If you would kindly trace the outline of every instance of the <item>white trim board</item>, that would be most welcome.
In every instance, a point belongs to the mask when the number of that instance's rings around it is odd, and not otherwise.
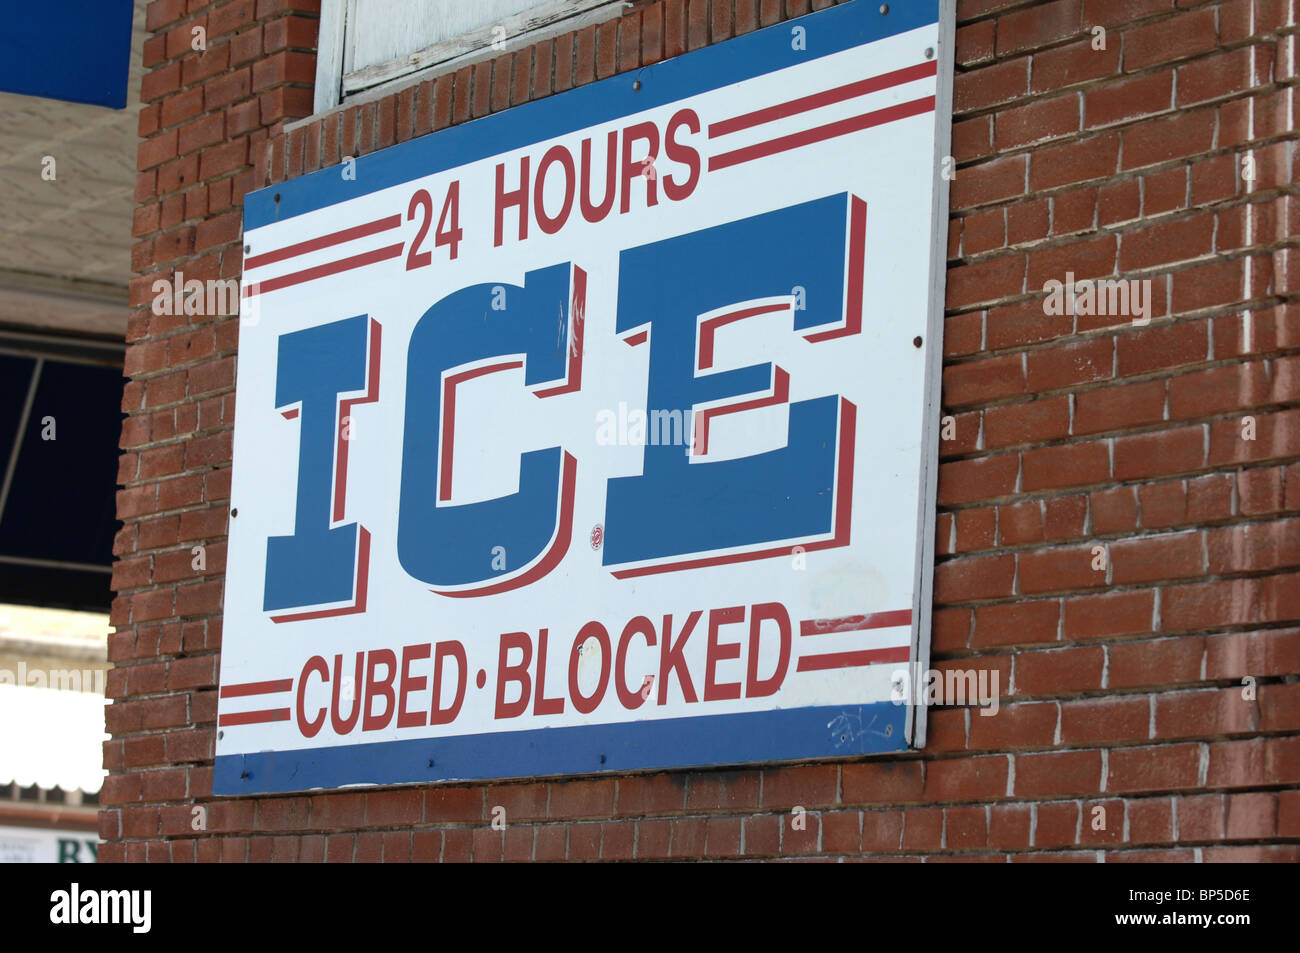
[[[367,102],[437,73],[508,53],[521,43],[532,43],[619,17],[630,4],[624,0],[544,0],[531,9],[425,47],[380,64],[373,64],[346,74],[349,15],[354,0],[322,0],[314,105],[315,115],[306,121],[313,121],[343,103]],[[494,49],[494,40],[502,45]]]

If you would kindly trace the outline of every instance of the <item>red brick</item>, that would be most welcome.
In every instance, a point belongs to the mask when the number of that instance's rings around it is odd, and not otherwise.
[[[938,808],[917,808],[904,811],[901,845],[904,850],[914,850],[939,849],[942,842],[943,820],[943,810]],[[864,832],[864,850],[866,850],[866,836]]]
[[[1066,38],[1081,31],[1083,25],[1081,21],[1082,0],[1057,0],[1053,2],[1001,15],[998,21],[997,42],[997,55],[1003,56],[1009,53],[1044,45]]]
[[[601,849],[602,823],[581,823],[570,825],[569,832],[568,847],[566,858],[572,860],[594,860],[600,857]]]
[[[918,762],[868,762],[864,763],[846,763],[842,769],[842,798],[844,804],[870,804],[915,802],[921,800],[923,789],[923,776],[922,765]]]
[[[611,780],[597,780],[595,781],[572,781],[553,784],[551,789],[550,816],[556,818],[609,816],[613,812],[614,804],[615,782]]]
[[[1196,785],[1200,755],[1197,745],[1184,744],[1149,747],[1115,749],[1110,752],[1108,760],[1109,773],[1106,782],[1106,791],[1120,793],[1186,789]]]
[[[991,408],[984,413],[985,448],[995,450],[1018,445],[1044,442],[1068,436],[1070,424],[1070,403],[1068,397],[1061,396]]]
[[[1063,637],[1068,640],[1143,633],[1150,632],[1154,602],[1153,591],[1145,591],[1108,593],[1089,596],[1072,597],[1066,600],[1063,621]]]
[[[770,815],[761,815],[744,818],[743,825],[745,852],[746,856],[777,856],[780,842],[782,817]],[[638,856],[643,856],[639,849]]]
[[[1037,100],[1027,105],[1004,108],[997,113],[994,123],[994,146],[999,151],[1008,150],[1077,132],[1080,128],[1080,101],[1077,94],[1069,93],[1060,96]]]
[[[1168,70],[1144,75],[1106,84],[1089,90],[1085,96],[1085,118],[1089,129],[1168,111],[1172,108],[1173,92],[1173,70]]]
[[[1016,668],[1016,689],[1018,695],[1043,695],[1050,696],[1071,694],[1100,688],[1105,664],[1104,652],[1100,646],[1026,652],[1018,656]]]
[[[938,564],[935,568],[934,592],[936,601],[942,603],[956,603],[1010,596],[1016,568],[1014,556],[1006,555],[966,557]]]
[[[1144,583],[1199,575],[1202,571],[1202,538],[1199,532],[1144,537],[1132,540],[1120,540],[1111,544],[1112,581],[1116,584]]]
[[[1093,180],[1115,173],[1119,159],[1119,135],[1114,132],[1086,139],[1052,146],[1040,147],[1033,152],[1029,172],[1029,189],[1035,191]]]
[[[1011,705],[1002,703],[994,714],[972,713],[970,720],[970,748],[977,750],[1000,750],[1051,746],[1054,742],[1058,718],[1058,707],[1052,703],[1026,703]]]
[[[1071,751],[1016,755],[1014,786],[1014,794],[1023,797],[1072,795],[1085,795],[1100,791],[1102,760],[1098,751]],[[1111,752],[1111,763],[1113,767],[1115,753]]]
[[[1208,637],[1205,641],[1205,673],[1208,680],[1230,679],[1239,681],[1245,675],[1263,676],[1288,674],[1300,670],[1300,629],[1283,629],[1249,633],[1235,633]]]
[[[1036,822],[1034,834],[1034,846],[1044,848],[1057,848],[1079,845],[1079,836],[1081,817],[1078,802],[1056,802],[1036,805]]]
[[[1032,352],[1027,356],[1027,388],[1036,392],[1062,388],[1074,384],[1110,379],[1114,373],[1114,342],[1112,338],[1104,337]]]
[[[1272,51],[1269,45],[1259,45],[1252,47],[1246,47],[1201,59],[1177,68],[1177,100],[1179,108],[1233,95],[1245,91],[1258,84],[1268,82],[1271,77]]]
[[[1057,637],[1060,615],[1060,606],[1055,600],[1045,601],[1021,601],[1000,605],[978,607],[975,613],[975,623],[970,647],[977,649],[1008,645],[1037,643],[1055,641]]]
[[[690,811],[757,809],[759,796],[759,772],[745,772],[711,772],[692,775],[687,794],[686,809]]]
[[[633,816],[666,813],[682,810],[685,797],[685,779],[678,774],[660,774],[658,775],[624,778],[618,782],[617,813],[621,816]]]
[[[1118,71],[1120,48],[1119,43],[1109,42],[1105,50],[1098,50],[1093,47],[1094,38],[1090,36],[1083,40],[1060,47],[1036,53],[1033,58],[1031,84],[1034,92],[1051,91],[1113,75]]]
[[[1203,629],[1207,627],[1252,623],[1259,617],[1261,593],[1259,583],[1252,579],[1235,580],[1184,585],[1168,587],[1162,591],[1161,617],[1163,631],[1172,632]]]
[[[786,810],[798,806],[808,807],[835,804],[839,768],[834,765],[814,765],[770,770],[764,772],[762,784],[762,807],[766,809]]]
[[[1168,20],[1158,22],[1126,31],[1122,36],[1126,70],[1136,70],[1205,52],[1215,47],[1216,27],[1213,7],[1180,13],[1175,29]]]
[[[470,787],[438,787],[429,789],[424,792],[424,809],[423,816],[426,822],[435,823],[454,823],[479,822],[485,820],[482,789]],[[507,824],[516,819],[507,810]],[[502,794],[509,789],[500,789]]]
[[[926,766],[924,792],[925,799],[929,801],[960,801],[1002,797],[1006,795],[1009,764],[1007,756],[996,756],[970,757],[953,760],[932,761]]]
[[[1065,445],[1025,451],[1023,455],[1023,473],[1021,483],[1022,490],[1029,491],[1079,486],[1103,482],[1110,478],[1110,449],[1102,442]]]
[[[635,855],[636,843],[636,822],[613,822],[603,824],[601,832],[601,858],[606,859],[631,860]],[[511,859],[509,849],[511,831],[507,831],[507,860]]]
[[[1023,194],[1025,190],[1027,160],[1023,154],[996,158],[962,169],[950,185],[950,207],[955,211],[1002,200]]]
[[[1119,741],[1145,741],[1149,736],[1150,707],[1146,696],[1081,700],[1063,703],[1061,707],[1060,744],[1070,746]]]
[[[1209,150],[1213,142],[1215,123],[1214,109],[1203,109],[1190,112],[1179,112],[1166,119],[1148,120],[1125,129],[1123,135],[1124,142],[1122,167],[1125,171],[1175,159],[1200,154]]]
[[[1020,357],[1016,355],[954,365],[945,369],[943,384],[945,406],[953,408],[969,404],[1025,393],[1025,378]]]
[[[1011,254],[949,269],[947,279],[947,307],[952,308],[964,308],[1022,294],[1025,287],[1025,260],[1023,255]]]
[[[1114,475],[1116,479],[1125,480],[1182,473],[1198,469],[1205,465],[1204,433],[1200,425],[1160,431],[1148,434],[1119,437],[1114,440]]]
[[[988,846],[998,848],[1009,849],[1029,847],[1032,822],[1031,809],[1028,805],[995,805],[991,807],[988,832]]]

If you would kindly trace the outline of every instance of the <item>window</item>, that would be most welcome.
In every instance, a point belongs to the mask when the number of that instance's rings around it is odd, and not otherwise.
[[[0,330],[0,602],[107,612],[113,598],[110,586],[114,538],[117,531],[116,500],[123,384],[121,345]]]
[[[323,0],[315,98],[315,112],[325,111],[361,93],[430,69],[493,57],[513,48],[519,42],[532,42],[618,16],[628,4],[622,0],[476,0],[472,4],[459,0]]]

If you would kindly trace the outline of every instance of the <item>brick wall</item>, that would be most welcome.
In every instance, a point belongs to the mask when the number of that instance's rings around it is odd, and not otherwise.
[[[155,278],[238,276],[242,197],[248,190],[826,6],[830,0],[669,0],[639,3],[619,20],[523,48],[286,132],[286,122],[310,114],[318,1],[308,0],[155,0],[148,14],[130,324],[113,617],[106,764],[101,860],[333,860],[780,857],[1032,860],[1300,860],[1300,781],[1300,309],[1297,305],[1296,0],[959,0],[943,398],[952,426],[941,446],[933,659],[937,667],[997,669],[1004,703],[994,718],[960,706],[932,709],[925,753],[843,764],[211,800],[237,319],[156,316],[149,308]],[[1044,313],[1044,282],[1067,276],[1151,279],[1151,320]],[[193,25],[207,28],[207,52],[190,50]],[[194,805],[207,807],[207,831],[193,830]],[[506,807],[506,831],[489,826],[496,805]],[[192,547],[202,544],[207,568],[194,571]],[[808,810],[802,830],[791,822],[794,805]]]

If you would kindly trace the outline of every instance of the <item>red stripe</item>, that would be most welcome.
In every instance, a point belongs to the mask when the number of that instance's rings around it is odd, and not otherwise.
[[[550,389],[534,392],[539,399],[580,390],[583,352],[586,283],[586,273],[582,268],[574,267],[572,280],[573,284],[572,304],[573,326],[573,341],[570,349],[566,383]]]
[[[298,417],[300,409],[296,407],[282,412],[285,419],[294,419]]]
[[[897,120],[933,111],[935,107],[935,96],[928,96],[923,98],[830,123],[729,152],[710,157],[708,167],[710,172],[722,169],[742,163],[855,132]]]
[[[456,386],[462,382],[494,372],[523,366],[523,361],[512,361],[478,368],[448,376],[444,381],[442,436],[442,444],[440,465],[439,500],[446,501],[451,500],[452,474],[454,454],[453,447]]]
[[[905,83],[937,75],[937,59],[900,69],[758,110],[712,124],[708,128],[708,137],[713,138],[824,106],[854,98]]]
[[[795,671],[815,671],[839,668],[866,666],[877,663],[907,661],[910,656],[910,649],[906,646],[893,647],[855,652],[836,653],[804,657],[799,660]]]
[[[244,265],[245,269],[255,268],[281,261],[321,249],[386,231],[401,226],[401,215],[394,215],[382,219],[345,229],[267,253],[256,255],[245,260]]]
[[[648,330],[644,330],[629,336],[624,339],[625,343],[630,346],[636,346],[645,342],[648,338]]]
[[[245,297],[250,297],[357,268],[399,257],[405,245],[399,243],[334,262],[321,265],[274,278],[256,282],[251,282],[245,285]]]
[[[220,693],[220,698],[241,697],[254,695],[285,692],[291,690],[293,684],[292,679],[281,679],[221,686]]]
[[[857,196],[850,197],[849,249],[845,320],[845,327],[805,335],[806,340],[813,343],[856,334],[861,331],[864,297],[863,280],[865,260],[865,240],[867,204]]]
[[[713,366],[714,338],[717,327],[750,317],[789,309],[791,305],[787,302],[753,307],[715,316],[701,322],[698,369],[706,369]]]
[[[283,721],[288,721],[292,715],[289,708],[224,714],[219,717],[219,727],[233,726]]]
[[[709,426],[713,418],[738,412],[786,403],[789,399],[789,374],[779,366],[775,366],[772,394],[742,402],[714,407],[702,411],[700,415],[700,437],[691,451],[697,455],[706,455],[708,451]]]
[[[381,325],[371,317],[369,324],[369,354],[367,380],[367,392],[361,397],[345,399],[339,405],[334,497],[333,521],[340,522],[344,519],[349,450],[352,434],[350,424],[347,440],[343,434],[344,422],[349,419],[354,405],[377,401],[379,394],[381,339]]]
[[[790,557],[794,545],[801,545],[805,552],[848,546],[851,538],[851,516],[855,442],[856,438],[856,405],[841,397],[840,446],[836,494],[835,534],[832,539],[804,544],[792,544],[758,551],[703,558],[674,563],[652,565],[610,572],[616,578],[625,578],[775,557]]]
[[[904,609],[838,618],[815,619],[805,620],[800,623],[800,634],[803,636],[865,630],[910,625],[912,617],[911,609]]]

